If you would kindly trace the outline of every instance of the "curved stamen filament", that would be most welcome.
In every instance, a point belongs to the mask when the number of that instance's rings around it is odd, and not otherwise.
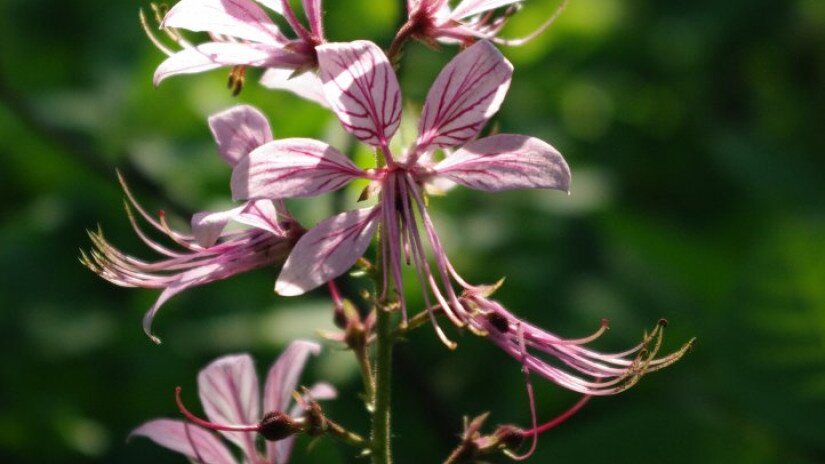
[[[570,408],[558,416],[540,426],[521,432],[526,436],[530,435],[531,436],[538,435],[558,426],[565,422],[582,408],[586,404],[587,404],[592,397],[591,395],[584,395],[579,401]]]
[[[181,392],[182,388],[178,386],[175,391],[176,399],[176,403],[180,412],[190,421],[196,424],[209,429],[220,431],[253,432],[258,432],[260,428],[260,424],[248,425],[231,425],[219,424],[207,421],[196,416],[185,407],[181,398]]]

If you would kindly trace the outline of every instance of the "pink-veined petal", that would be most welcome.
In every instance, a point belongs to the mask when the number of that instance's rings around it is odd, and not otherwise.
[[[434,167],[433,171],[438,175],[443,176],[457,183],[471,188],[488,191],[498,191],[525,188],[547,188],[568,191],[570,182],[570,170],[562,156],[556,149],[539,139],[522,135],[498,134],[468,143]]]
[[[265,12],[251,0],[181,0],[164,17],[163,26],[168,27],[185,29],[198,32],[208,32],[256,42],[272,44],[285,44],[287,40]]]
[[[215,245],[230,220],[270,232],[275,235],[282,235],[284,231],[277,222],[277,211],[270,200],[257,200],[248,202],[238,207],[225,211],[211,212],[207,211],[194,214],[191,221],[192,233],[198,244],[205,248]]]
[[[258,423],[261,417],[259,385],[252,358],[247,354],[224,356],[217,359],[199,372],[198,383],[199,394],[205,413],[212,422],[231,425],[252,424]],[[248,456],[255,457],[255,434],[250,432],[220,432],[228,439],[244,449]]]
[[[197,462],[207,464],[236,464],[235,459],[220,439],[210,432],[198,426],[186,422],[168,419],[156,419],[142,425],[131,432],[130,437],[141,436],[148,438],[159,445],[182,454]]]
[[[210,129],[217,144],[221,158],[234,168],[238,161],[254,149],[273,139],[273,135],[267,119],[258,109],[248,105],[239,105],[208,117],[208,122]]]
[[[347,43],[329,43],[317,47],[320,74],[326,99],[346,130],[365,143],[378,147],[387,144],[399,126],[401,113],[401,95],[396,75],[384,52],[374,43],[367,41],[356,41]]]
[[[292,393],[296,388],[299,378],[310,355],[318,355],[322,349],[319,344],[308,341],[299,340],[291,342],[271,367],[267,375],[264,391],[263,402],[263,411],[267,413],[275,411],[288,413],[287,409]]]
[[[213,212],[211,211],[198,212],[193,215],[191,221],[192,233],[198,244],[205,248],[211,247],[216,243],[228,222],[240,214],[246,205],[224,211]]]
[[[366,175],[347,158],[337,150],[325,143],[313,139],[293,138],[273,141],[256,149],[245,158],[240,161],[233,171],[231,182],[233,199],[267,198],[274,199],[313,196],[339,189],[353,179]]]
[[[479,14],[487,11],[523,1],[524,0],[464,0],[454,8],[450,17],[456,20]]]
[[[319,77],[313,72],[308,71],[295,76],[293,70],[289,69],[270,68],[265,71],[260,81],[263,86],[273,89],[287,90],[307,100],[317,103],[325,108],[330,108],[324,96],[323,85]]]
[[[442,148],[460,145],[477,135],[488,119],[497,112],[509,87],[513,69],[511,64],[489,41],[479,41],[453,58],[440,73],[429,92],[421,115],[417,148],[419,153],[434,145]]]
[[[302,0],[305,15],[310,25],[311,30],[313,34],[320,38],[324,37],[322,14],[322,0]]]
[[[198,73],[226,66],[245,65],[260,67],[277,67],[296,68],[305,63],[306,59],[303,55],[270,45],[246,43],[218,42],[208,42],[192,47],[188,47],[170,56],[159,65],[155,72],[153,81],[156,86],[165,79],[174,75]]]
[[[236,222],[270,232],[274,235],[284,235],[285,231],[278,222],[278,213],[276,208],[272,201],[266,199],[262,200],[256,200],[247,202],[241,212],[233,218]]]
[[[294,296],[302,294],[346,272],[363,255],[370,243],[378,223],[377,219],[380,208],[367,208],[342,213],[327,219],[308,232],[298,241],[284,265],[276,283],[275,292],[285,296]]]

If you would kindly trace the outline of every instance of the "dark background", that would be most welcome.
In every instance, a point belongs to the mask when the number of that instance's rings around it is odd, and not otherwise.
[[[508,278],[497,298],[518,314],[563,336],[577,337],[595,330],[602,316],[610,319],[612,329],[595,347],[606,350],[629,347],[662,316],[670,320],[665,348],[672,351],[693,336],[699,337],[694,351],[673,367],[646,377],[634,388],[616,397],[596,399],[564,426],[542,437],[534,462],[668,462],[825,463],[825,173],[823,111],[825,107],[825,3],[820,0],[666,2],[650,0],[574,0],[555,27],[525,48],[503,50],[517,67],[510,93],[494,123],[503,131],[530,134],[551,142],[564,153],[573,171],[572,196],[546,191],[487,194],[461,189],[432,201],[434,218],[457,268],[473,283]],[[183,458],[142,439],[126,443],[127,432],[147,419],[176,415],[172,389],[181,384],[194,405],[196,371],[216,356],[245,350],[255,354],[261,374],[288,341],[331,325],[324,292],[296,299],[276,298],[271,289],[277,270],[259,271],[184,293],[164,308],[155,324],[164,344],[154,347],[140,330],[140,319],[158,292],[116,288],[79,265],[77,249],[90,247],[84,231],[101,224],[110,240],[131,253],[152,257],[130,230],[115,177],[118,167],[150,210],[165,209],[185,225],[187,212],[229,205],[228,170],[217,157],[205,117],[238,102],[252,102],[268,114],[277,137],[308,136],[348,144],[329,113],[292,96],[250,85],[235,99],[224,89],[225,71],[171,79],[154,90],[150,74],[163,57],[145,38],[136,21],[140,2],[5,0],[0,4],[0,189],[3,198],[0,220],[0,462],[183,462]],[[459,350],[450,354],[425,327],[399,348],[394,395],[397,463],[440,462],[455,443],[463,415],[491,411],[491,424],[530,421],[519,365],[482,339],[461,335]],[[326,1],[328,36],[333,40],[368,38],[386,47],[401,16],[399,1]],[[330,415],[364,432],[367,425],[358,400],[359,378],[349,355],[330,345],[305,374],[306,383],[324,378],[338,385],[342,398],[328,406]],[[441,55],[417,44],[409,48],[400,80],[412,115],[441,66],[456,52],[448,47]],[[293,462],[356,462],[351,449],[324,439],[307,451],[302,445]],[[567,408],[577,397],[541,379],[535,379],[541,417],[549,418]],[[531,0],[505,31],[511,36],[526,32],[552,11],[555,2]],[[295,202],[300,215],[310,224],[332,211],[332,197]],[[342,198],[348,208],[357,190]]]

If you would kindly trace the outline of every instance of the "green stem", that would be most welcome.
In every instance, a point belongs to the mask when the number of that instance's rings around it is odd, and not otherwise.
[[[373,464],[391,464],[391,439],[390,428],[391,378],[393,339],[392,315],[387,308],[377,305],[376,330],[375,395],[375,410],[373,415],[372,432],[372,458]]]

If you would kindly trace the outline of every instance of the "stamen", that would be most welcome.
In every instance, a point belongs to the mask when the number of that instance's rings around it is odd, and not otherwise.
[[[143,30],[151,42],[161,51],[168,56],[174,55],[174,52],[163,44],[155,35],[151,30],[149,26],[148,21],[142,8],[139,11],[139,21]]]
[[[497,37],[493,37],[492,40],[497,44],[509,46],[522,46],[532,41],[545,31],[557,20],[568,4],[568,0],[563,0],[563,1],[550,17],[536,29],[529,34],[523,37],[515,39],[505,39]]]
[[[538,435],[558,426],[565,422],[582,408],[586,404],[587,404],[592,397],[591,395],[584,395],[579,401],[566,411],[553,419],[538,427],[521,432],[525,435]]]
[[[260,424],[248,425],[227,425],[210,422],[200,418],[191,413],[185,406],[181,398],[181,392],[182,388],[178,386],[175,391],[176,399],[176,403],[180,412],[190,421],[201,426],[212,430],[223,431],[252,432],[258,432],[260,428]]]
[[[517,327],[521,356],[522,368],[525,378],[526,386],[531,416],[532,430],[538,429],[537,422],[537,415],[533,387],[530,376],[530,372],[526,360],[527,352],[523,332],[523,328],[520,323]],[[531,457],[534,453],[537,447],[538,434],[534,433],[532,436],[532,441],[530,449],[525,453],[521,455],[517,455],[508,450],[504,451],[508,456],[517,461],[522,461]]]

